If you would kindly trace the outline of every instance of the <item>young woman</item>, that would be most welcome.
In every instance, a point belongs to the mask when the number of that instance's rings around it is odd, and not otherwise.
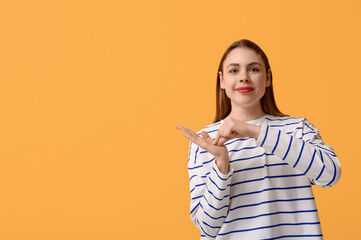
[[[325,144],[315,126],[303,117],[291,117],[280,112],[276,105],[273,94],[271,69],[266,55],[258,45],[246,38],[233,43],[225,52],[221,60],[217,75],[217,104],[214,122],[196,133],[182,126],[177,126],[190,140],[188,164],[191,197],[190,214],[193,222],[201,230],[201,239],[233,240],[276,239],[323,239],[321,227],[311,186],[331,187],[337,183],[341,174],[340,163],[332,147]]]

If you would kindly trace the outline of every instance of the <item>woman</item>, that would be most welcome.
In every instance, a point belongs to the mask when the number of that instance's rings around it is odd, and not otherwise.
[[[279,111],[274,100],[272,84],[272,72],[266,55],[258,45],[246,38],[233,43],[225,52],[220,63],[217,76],[217,104],[215,121],[197,133],[181,126],[177,126],[190,141],[188,166],[191,194],[191,217],[196,226],[201,230],[201,239],[247,240],[260,239],[322,239],[322,232],[311,184],[329,188],[337,183],[341,174],[340,163],[331,146],[325,145],[317,129],[306,118],[286,116]]]

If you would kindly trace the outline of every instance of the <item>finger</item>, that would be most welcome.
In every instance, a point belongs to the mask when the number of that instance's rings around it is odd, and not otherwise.
[[[213,144],[217,144],[217,143],[221,137],[222,136],[223,126],[224,128],[223,123],[218,130],[216,134],[216,136],[213,142]]]
[[[203,131],[202,130],[201,134],[203,138],[206,142],[210,144],[211,143],[213,142],[213,139],[209,136],[207,132]]]
[[[184,132],[185,133],[189,131],[189,129],[180,125],[177,125],[176,128]]]
[[[185,127],[181,126],[176,126],[176,128],[183,131],[184,132],[184,136],[188,138],[192,141],[196,141],[199,136],[191,130]]]
[[[220,146],[218,145],[222,145],[225,141],[229,141],[224,139],[226,138],[226,137],[230,135],[229,131],[229,127],[228,125],[224,125],[222,129],[217,132],[220,136],[214,140],[214,144]]]
[[[221,135],[219,131],[218,130],[215,138],[212,143],[212,144],[217,145],[218,142],[221,137]]]
[[[231,134],[231,128],[228,124],[227,127],[226,125],[223,131],[222,134],[224,137],[229,137]]]
[[[187,128],[181,126],[177,126],[180,127],[178,128],[185,132],[185,134],[184,136],[191,140],[193,142],[197,145],[204,149],[206,148],[208,143],[206,141],[203,137],[198,135],[198,134]],[[205,131],[204,133],[207,135],[208,135]],[[202,133],[201,134],[202,136]]]
[[[219,146],[224,145],[224,143],[232,139],[233,138],[228,137],[224,137],[220,139],[217,144]]]

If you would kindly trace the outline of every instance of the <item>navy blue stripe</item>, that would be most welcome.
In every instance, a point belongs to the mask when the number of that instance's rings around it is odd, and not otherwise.
[[[213,236],[207,233],[203,228],[199,222],[197,218],[198,225],[200,226],[203,233],[210,237],[214,238],[217,236]]]
[[[255,146],[251,147],[246,147],[239,149],[231,150],[227,152],[229,153],[234,152],[238,152],[242,150],[251,149],[258,148],[258,146]],[[201,151],[200,154],[208,153],[208,151]],[[213,157],[212,161],[214,159]]]
[[[294,137],[290,136],[290,140],[288,148],[282,160],[284,160],[288,154],[289,151],[292,143],[293,138]]]
[[[310,197],[312,198],[305,198],[289,199],[280,199],[268,201],[265,201],[253,204],[244,205],[238,206],[229,210],[230,211],[236,210],[236,209],[240,208],[256,206],[269,203],[278,202],[288,202],[297,201],[310,200],[314,200],[314,197]]]
[[[199,202],[190,212],[191,215],[200,204]]]
[[[326,186],[332,185],[330,184],[335,180],[336,174],[336,166],[334,162],[330,156],[326,153],[327,156],[329,157],[333,164],[334,168],[334,174],[332,179]]]
[[[277,140],[275,146],[272,151],[273,154],[274,152],[277,147],[279,140],[281,131],[279,129]]]
[[[267,125],[265,136],[260,146],[262,147],[267,137],[268,132],[269,128],[269,125]]]
[[[217,122],[208,126],[204,127],[207,128],[208,128],[216,126],[221,124],[221,121],[220,121],[218,122]]]
[[[223,233],[218,233],[218,235],[225,235],[233,233],[241,232],[252,231],[262,229],[277,227],[282,226],[289,226],[306,225],[313,225],[320,224],[320,222],[305,222],[303,223],[284,223],[260,227],[247,229],[237,230],[232,231]]]
[[[284,238],[288,238],[303,237],[301,238],[310,237],[321,237],[324,235],[320,234],[315,234],[317,235],[284,235],[277,237],[273,238],[261,239],[262,240],[274,240]]]
[[[205,211],[204,210],[204,209],[201,203],[199,203],[190,211],[190,215],[191,214],[196,210],[198,206],[200,206],[205,214],[211,218],[217,220],[217,219],[226,218],[226,216],[214,217],[210,215],[210,214]]]
[[[218,211],[219,210],[223,209],[224,208],[228,208],[229,206],[230,205],[225,205],[219,208],[218,208],[214,206],[209,203],[205,196],[204,197],[204,198],[209,206],[214,209]]]
[[[201,196],[198,196],[191,198],[191,200],[195,200],[202,197],[204,195],[199,195]]]
[[[188,163],[190,160],[191,151],[192,141],[190,141],[189,152],[188,159]]]
[[[213,158],[208,161],[206,161],[201,164],[204,164],[202,165],[207,164],[213,161],[214,160],[216,159],[214,158]]]
[[[226,188],[223,189],[219,187],[218,186],[209,176],[210,181],[220,190],[223,191],[227,189],[230,185],[229,183],[226,187]]]
[[[198,175],[194,175],[190,177],[189,181],[191,181],[192,178],[197,176]]]
[[[219,176],[218,172],[217,171],[213,166],[212,168],[216,174],[221,180],[225,181],[229,179],[232,175],[232,174],[229,176],[227,177],[229,178],[225,179]]]
[[[305,121],[304,123],[305,125],[312,130],[315,130],[315,128],[310,127]]]
[[[195,189],[195,188],[206,184],[204,183],[200,184],[198,184],[194,186],[194,188],[189,192],[192,193]]]
[[[263,168],[267,166],[268,167],[276,166],[285,165],[289,165],[286,163],[276,163],[274,164],[265,164],[262,166],[248,168],[237,170],[236,170],[232,173],[237,173],[239,172],[253,170]]]
[[[320,173],[316,179],[314,180],[318,180],[322,174],[325,168],[325,165],[323,165],[323,166]]]
[[[242,158],[231,160],[230,163],[238,161],[248,160],[251,159],[264,156],[266,154],[264,153],[260,154],[262,155],[258,155],[245,158]]]
[[[292,119],[299,119],[299,117],[294,117],[280,118],[275,119],[267,118],[268,117],[264,118],[270,121],[284,121]]]
[[[257,181],[259,181],[269,178],[269,179],[276,178],[293,177],[304,176],[304,175],[302,172],[301,174],[285,175],[268,176],[266,176],[262,178],[254,179],[238,182],[231,184],[231,186],[237,185],[240,184],[252,182]]]
[[[315,209],[313,210],[309,210],[291,211],[282,211],[270,213],[262,214],[248,217],[238,218],[232,220],[226,221],[224,221],[224,224],[227,224],[236,221],[251,219],[266,216],[268,216],[280,214],[291,214],[302,213],[317,212],[317,210]]]
[[[333,157],[336,157],[336,154],[332,151],[328,149],[322,147],[318,145],[314,144],[316,147],[320,148],[329,152],[330,152]]]
[[[322,152],[323,151],[319,151],[322,163],[324,163]]]
[[[207,172],[205,176],[202,176],[202,178],[206,178],[208,174],[209,176],[210,172]]]
[[[252,147],[246,147],[239,149],[227,151],[230,153],[233,152],[238,152],[242,150],[249,149],[259,148],[257,147],[259,146],[254,146]]]
[[[221,228],[221,226],[212,226],[203,221],[202,221],[204,225],[205,225],[211,228]]]
[[[207,187],[207,190],[216,200],[221,201],[226,198],[230,196],[229,194],[228,194],[224,196],[222,197],[224,198],[219,199],[221,198],[217,198]]]
[[[198,165],[200,166],[190,167],[192,168],[188,167],[188,170],[191,170],[202,167],[202,165]]]
[[[213,130],[209,131],[205,131],[204,129],[202,130],[201,131],[197,133],[197,135],[201,135],[201,132],[204,131],[208,134],[214,132],[218,131],[218,129]]]
[[[228,145],[238,141],[244,141],[252,138],[250,137],[246,137],[248,138],[238,138],[231,142],[224,143],[226,144],[224,145]]]
[[[231,199],[241,196],[255,194],[261,193],[266,191],[279,190],[285,190],[294,189],[305,188],[309,188],[312,186],[308,185],[304,185],[306,186],[301,186],[287,187],[283,187],[271,188],[263,189],[259,191],[248,192],[235,195],[230,197],[230,199]]]
[[[305,143],[303,140],[303,144],[301,148],[300,153],[297,160],[293,166],[295,168],[299,161],[303,152],[304,147]]]
[[[322,163],[324,164],[317,178],[315,179],[318,180],[319,179],[323,172],[325,168],[325,166],[323,158],[322,151],[321,150],[319,151]]]
[[[311,167],[312,164],[314,160],[316,152],[316,149],[315,149],[310,163],[307,169],[304,174],[308,174],[307,173]]]
[[[304,136],[311,133],[318,133],[316,132],[310,131],[312,132],[302,133],[303,137]]]
[[[289,125],[298,124],[301,122],[292,122],[294,123],[290,123],[278,125],[269,125],[272,127],[283,127]]]
[[[196,163],[197,155],[197,154],[199,150],[199,146],[197,146],[197,149],[195,153],[194,165]]]
[[[225,215],[218,217],[214,217],[210,215],[210,214],[205,211],[201,203],[198,205],[200,205],[204,213],[209,217],[216,220],[218,219],[225,218],[228,216],[223,216]]]
[[[251,137],[247,137],[245,138],[238,138],[230,142],[231,141],[227,141],[227,142],[223,144],[228,145],[229,145],[235,142],[240,141],[245,141],[249,139],[251,139]],[[200,153],[204,153],[208,151],[203,151]],[[213,140],[216,138],[212,138]]]

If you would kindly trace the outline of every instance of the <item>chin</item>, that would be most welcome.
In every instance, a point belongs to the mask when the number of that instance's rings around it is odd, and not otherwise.
[[[233,101],[231,102],[232,106],[235,105],[239,107],[247,108],[256,107],[258,106],[260,100],[258,101]]]

